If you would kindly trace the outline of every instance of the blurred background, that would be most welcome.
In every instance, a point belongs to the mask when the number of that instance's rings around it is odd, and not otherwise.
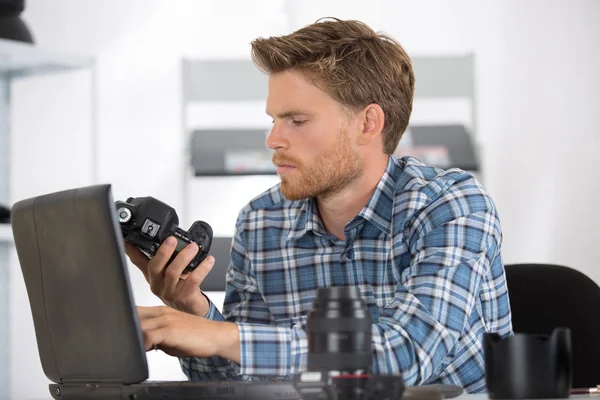
[[[184,230],[197,218],[212,224],[216,237],[231,237],[238,211],[246,202],[279,180],[270,169],[263,142],[271,122],[264,112],[266,79],[253,70],[249,57],[250,41],[257,37],[285,34],[326,16],[360,20],[397,38],[415,62],[417,94],[410,128],[398,151],[446,167],[459,166],[475,174],[490,192],[499,210],[504,234],[503,256],[505,263],[532,262],[564,264],[580,270],[600,284],[600,181],[597,170],[600,145],[600,2],[595,0],[456,0],[394,1],[306,0],[28,0],[22,16],[35,44],[15,46],[15,40],[0,38],[0,205],[8,206],[21,199],[53,191],[100,183],[112,183],[114,199],[152,195],[177,209]],[[7,225],[0,225],[0,387],[3,394],[19,398],[46,396],[48,382],[40,366],[27,296]],[[158,352],[149,353],[150,379],[183,379],[177,360]],[[136,303],[143,305],[160,304],[136,269],[129,266]],[[223,294],[215,286],[209,293],[220,308]]]

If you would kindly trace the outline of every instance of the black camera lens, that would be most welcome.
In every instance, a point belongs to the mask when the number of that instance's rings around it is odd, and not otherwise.
[[[307,359],[307,367],[309,371],[333,371],[343,374],[365,374],[370,373],[372,362],[371,326],[372,322],[371,314],[361,297],[357,287],[332,287],[318,289],[316,298],[313,302],[312,309],[309,313],[307,319],[308,352]]]

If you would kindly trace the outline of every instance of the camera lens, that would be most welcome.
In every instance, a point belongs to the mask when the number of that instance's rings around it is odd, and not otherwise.
[[[308,353],[307,360],[307,370],[312,371],[334,371],[344,374],[370,373],[372,361],[371,328],[372,321],[370,313],[366,305],[360,296],[360,292],[357,287],[332,287],[318,289],[317,294],[307,318]]]

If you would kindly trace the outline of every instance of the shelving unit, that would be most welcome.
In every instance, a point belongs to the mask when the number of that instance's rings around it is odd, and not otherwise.
[[[95,74],[94,59],[90,57],[81,57],[70,55],[58,54],[37,48],[35,45],[0,39],[0,204],[8,204],[9,199],[10,163],[10,102],[11,84],[13,80],[26,78],[28,76],[39,75],[62,71],[86,68],[91,70],[92,88],[92,99],[95,99]],[[93,139],[91,144],[95,145],[95,127],[93,122],[92,131]],[[92,100],[92,115],[95,115],[95,105]]]
[[[10,197],[11,133],[11,83],[17,79],[25,79],[29,76],[34,76],[62,71],[85,69],[89,69],[92,82],[91,98],[92,132],[92,146],[96,148],[95,109],[94,101],[96,97],[95,72],[95,62],[93,58],[63,54],[59,54],[39,48],[35,45],[8,40],[0,39],[0,204],[9,206]],[[10,383],[10,339],[9,335],[10,311],[10,281],[9,271],[10,257],[13,250],[13,238],[11,226],[7,224],[0,224],[0,398],[8,398],[11,392]],[[92,160],[93,166],[97,164]]]

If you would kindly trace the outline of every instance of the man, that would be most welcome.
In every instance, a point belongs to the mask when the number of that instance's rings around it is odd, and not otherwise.
[[[198,249],[192,243],[170,265],[166,264],[176,245],[168,239],[149,263],[132,245],[126,248],[131,259],[143,272],[153,291],[170,307],[138,308],[147,349],[157,348],[180,358],[183,370],[191,380],[269,377],[287,379],[306,368],[307,348],[305,321],[318,287],[357,285],[373,316],[373,373],[402,373],[406,384],[450,383],[462,385],[469,392],[485,391],[482,334],[493,331],[503,336],[512,334],[510,311],[501,253],[501,230],[495,206],[486,191],[468,174],[457,169],[445,171],[424,165],[414,158],[397,159],[391,156],[407,126],[412,108],[414,79],[409,57],[397,42],[356,21],[327,20],[318,22],[286,36],[255,40],[252,44],[253,62],[269,76],[266,110],[274,122],[266,143],[274,152],[273,159],[282,182],[251,201],[239,214],[233,239],[223,316],[198,288],[214,263],[212,255],[187,277],[181,273]]]

